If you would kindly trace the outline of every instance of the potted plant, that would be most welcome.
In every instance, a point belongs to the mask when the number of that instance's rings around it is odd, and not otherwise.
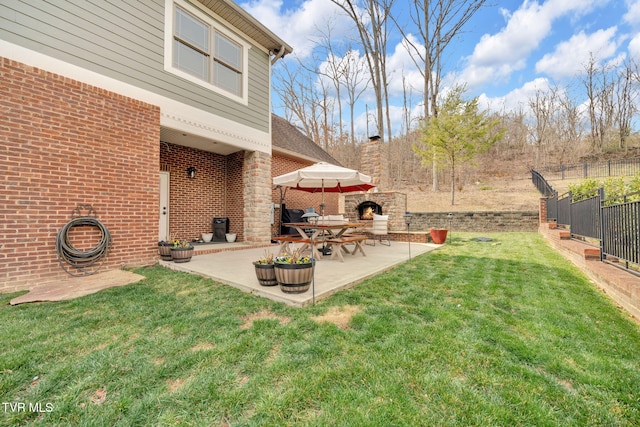
[[[431,229],[430,232],[431,237],[433,241],[433,243],[438,244],[444,244],[446,241],[448,229]]]
[[[194,247],[190,242],[182,240],[174,240],[171,249],[171,257],[174,262],[179,263],[189,262],[192,258]]]
[[[265,249],[264,256],[259,259],[253,263],[255,267],[256,275],[260,285],[265,286],[274,286],[278,284],[275,274],[274,261],[274,255]]]
[[[158,248],[159,256],[160,254],[162,260],[167,261],[171,261],[172,259],[171,253],[171,249],[174,243],[163,240],[162,240],[158,242]]]
[[[274,267],[276,279],[282,292],[287,293],[301,293],[306,292],[310,288],[313,277],[313,269],[314,259],[301,255],[298,248],[290,255],[284,255],[276,257],[274,261]]]

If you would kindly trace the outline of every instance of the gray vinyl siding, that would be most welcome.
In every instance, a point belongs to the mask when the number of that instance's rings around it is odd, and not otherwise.
[[[269,56],[262,48],[247,40],[253,47],[249,49],[248,90],[248,106],[164,71],[164,0],[158,0],[58,0],[51,2],[27,0],[0,3],[0,38],[8,41],[170,98],[265,132],[269,130],[270,116],[269,111]]]

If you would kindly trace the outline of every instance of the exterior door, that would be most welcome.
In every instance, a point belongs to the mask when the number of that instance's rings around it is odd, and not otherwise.
[[[160,187],[159,222],[159,229],[158,240],[169,240],[169,188],[170,176],[169,172],[160,172],[160,179],[159,183]]]

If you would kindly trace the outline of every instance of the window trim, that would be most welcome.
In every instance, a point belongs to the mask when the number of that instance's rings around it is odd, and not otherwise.
[[[230,31],[221,24],[221,20],[216,21],[211,16],[201,9],[190,4],[182,0],[165,0],[165,26],[164,49],[164,69],[168,72],[242,104],[248,105],[248,75],[249,65],[248,60],[250,45],[245,41]],[[215,85],[211,82],[203,80],[191,74],[173,66],[175,18],[175,7],[178,6],[190,13],[210,26],[212,34],[219,33],[236,43],[242,48],[242,57],[241,61],[242,67],[241,77],[242,95],[235,94]],[[215,61],[215,55],[211,55],[208,60]],[[234,67],[230,67],[231,70],[238,71]],[[216,49],[213,45],[211,49]]]

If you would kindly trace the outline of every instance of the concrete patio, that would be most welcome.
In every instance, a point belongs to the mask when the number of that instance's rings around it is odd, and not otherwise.
[[[198,255],[194,255],[189,263],[176,263],[169,261],[160,261],[160,265],[176,270],[204,276],[249,293],[293,306],[302,307],[329,296],[341,290],[351,288],[366,279],[388,270],[399,264],[409,260],[409,245],[405,242],[391,242],[391,246],[377,244],[373,246],[365,245],[366,258],[360,254],[352,255],[345,255],[345,261],[331,260],[326,257],[316,263],[313,286],[309,291],[299,294],[287,294],[280,291],[279,286],[266,287],[259,285],[252,263],[264,255],[265,249],[276,254],[278,245],[268,247],[240,249],[243,245],[242,243],[229,244],[229,251]],[[443,246],[427,243],[411,243],[411,254],[412,258]]]

